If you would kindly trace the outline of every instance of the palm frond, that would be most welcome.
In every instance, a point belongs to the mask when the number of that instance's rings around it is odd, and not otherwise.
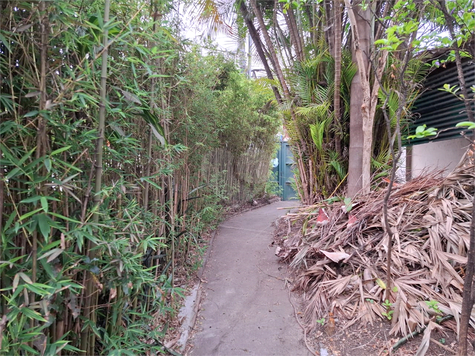
[[[327,153],[327,157],[328,165],[330,165],[334,170],[337,174],[340,180],[340,181],[344,179],[346,175],[347,174],[346,169],[342,163],[341,162],[341,158],[337,152],[328,149]]]
[[[310,125],[310,130],[312,139],[318,151],[322,151],[323,147],[324,137],[328,125],[330,121],[330,117],[314,124]]]

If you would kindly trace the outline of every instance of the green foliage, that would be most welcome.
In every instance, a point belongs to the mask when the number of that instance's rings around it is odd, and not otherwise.
[[[297,160],[301,160],[302,167],[297,173],[297,186],[301,199],[309,199],[313,202],[327,197],[337,189],[343,188],[341,184],[347,176],[347,161],[348,157],[343,155],[343,151],[348,147],[349,141],[348,131],[349,127],[349,98],[351,82],[357,71],[348,52],[343,54],[340,91],[342,104],[342,117],[336,119],[333,112],[334,88],[334,67],[333,58],[323,48],[314,58],[295,64],[294,74],[289,78],[298,96],[293,113],[295,122],[291,122],[292,116],[291,110],[287,109],[285,113],[287,130],[292,140],[292,145],[299,146],[299,150],[293,150]],[[307,178],[300,177],[306,174]],[[313,177],[310,181],[308,177]],[[305,186],[302,182],[307,182]]]
[[[467,121],[463,122],[461,122],[456,124],[456,127],[463,127],[469,130],[471,130],[475,129],[475,123]]]
[[[384,312],[382,312],[382,315],[386,317],[388,320],[392,320],[392,316],[394,312],[395,311],[390,309],[393,307],[392,303],[388,302],[390,301],[386,299],[384,303],[382,303],[382,306],[387,310]]]
[[[423,138],[427,137],[434,136],[437,134],[437,128],[432,128],[434,127],[427,128],[427,125],[423,124],[425,125],[418,126],[415,131],[414,135],[408,135],[407,138],[410,139]]]
[[[228,172],[235,162],[214,163],[214,173],[206,176],[201,168],[214,149],[227,149],[237,157],[246,156],[250,165],[264,159],[265,177],[248,176],[241,184],[249,186],[248,194],[263,194],[273,147],[273,141],[279,122],[270,91],[238,74],[232,61],[217,55],[201,56],[199,48],[184,48],[174,29],[151,15],[145,3],[112,3],[110,22],[102,21],[103,3],[91,0],[80,3],[57,0],[53,2],[17,2],[5,4],[0,10],[0,300],[1,355],[29,354],[81,354],[81,339],[91,333],[96,334],[96,343],[89,347],[97,354],[156,354],[164,352],[162,341],[183,295],[175,279],[177,272],[195,268],[200,263],[193,259],[193,250],[199,248],[201,234],[218,223],[224,206],[240,188],[227,186]],[[105,32],[109,35],[109,59],[105,131],[99,134],[97,127],[100,95],[102,37]],[[102,184],[97,195],[92,192],[97,161],[95,156],[98,134],[103,135]],[[158,0],[156,11],[166,13],[171,3]],[[45,20],[47,24],[46,42],[42,42],[41,30]],[[47,82],[45,94],[41,94],[42,77]],[[92,295],[85,292],[88,282],[94,287]]]
[[[442,311],[440,310],[438,305],[439,305],[438,301],[434,300],[429,300],[431,301],[425,301],[425,302],[429,308],[433,310],[434,312],[438,314],[442,314]]]
[[[347,197],[345,197],[344,200],[345,208],[346,212],[350,212],[351,211],[353,206],[351,198]]]

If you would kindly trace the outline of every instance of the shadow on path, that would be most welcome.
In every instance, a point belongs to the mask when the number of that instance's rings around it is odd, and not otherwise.
[[[275,355],[310,355],[304,344],[302,331],[295,319],[294,311],[288,299],[288,291],[285,285],[286,266],[279,263],[274,253],[275,248],[270,246],[273,232],[272,222],[288,211],[277,208],[297,206],[297,202],[284,201],[271,204],[236,216],[222,223],[215,238],[204,273],[204,278],[207,282],[202,284],[203,292],[203,299],[195,327],[198,331],[191,342],[194,346],[190,354],[194,356],[206,356],[217,355],[221,356],[254,355],[260,356]]]

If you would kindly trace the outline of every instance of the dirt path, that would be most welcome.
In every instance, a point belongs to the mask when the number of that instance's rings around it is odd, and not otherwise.
[[[279,263],[270,244],[272,240],[272,222],[287,211],[276,208],[296,206],[297,202],[277,202],[258,209],[241,214],[222,223],[215,238],[204,273],[204,280],[201,306],[195,327],[198,331],[188,343],[193,345],[190,355],[194,356],[275,355],[310,355],[303,342],[303,333],[295,318],[293,309],[288,298],[288,291],[285,285],[285,265]]]

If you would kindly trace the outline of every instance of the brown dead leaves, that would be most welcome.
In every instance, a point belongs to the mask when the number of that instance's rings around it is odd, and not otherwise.
[[[299,213],[289,214],[279,220],[277,235],[277,255],[290,263],[298,275],[294,288],[303,292],[306,299],[305,321],[309,330],[315,329],[318,320],[333,313],[335,317],[347,319],[349,325],[357,322],[372,323],[378,318],[390,319],[393,334],[407,335],[417,328],[432,324],[437,316],[451,314],[458,324],[462,295],[464,271],[469,243],[472,200],[474,189],[475,168],[468,155],[456,169],[444,179],[438,173],[428,174],[396,187],[391,194],[388,210],[389,221],[394,233],[393,243],[391,292],[386,290],[386,255],[388,243],[388,235],[383,227],[383,205],[384,189],[354,199],[352,211],[347,212],[342,202],[330,204],[324,203],[300,208]],[[321,224],[322,210],[328,217],[327,223]]]

